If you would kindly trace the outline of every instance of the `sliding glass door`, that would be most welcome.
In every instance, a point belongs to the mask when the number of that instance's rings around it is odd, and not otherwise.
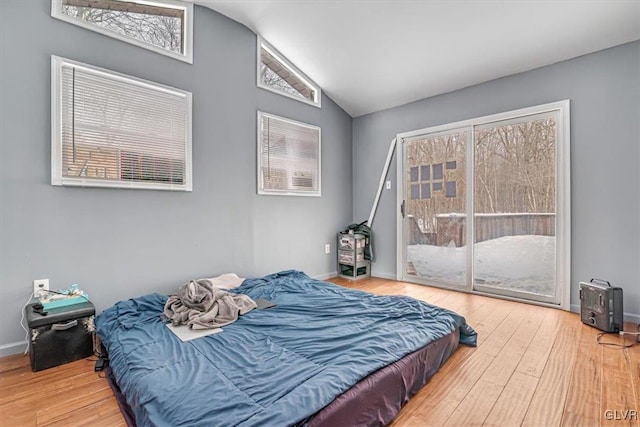
[[[398,224],[398,278],[402,280],[568,306],[569,268],[569,169],[568,101],[566,101],[399,135],[399,201],[401,205]]]
[[[405,272],[407,276],[432,282],[441,282],[453,287],[462,288],[466,286],[467,278],[467,257],[465,249],[466,233],[465,219],[467,182],[466,173],[466,162],[469,133],[468,129],[455,129],[443,132],[434,133],[409,140],[405,144],[406,166],[405,188],[406,196],[404,207],[407,231]]]
[[[556,238],[555,231],[556,209],[556,153],[557,131],[556,112],[551,112],[474,126],[474,242],[473,253],[474,289],[486,292],[526,298],[539,301],[553,302],[556,294]]]

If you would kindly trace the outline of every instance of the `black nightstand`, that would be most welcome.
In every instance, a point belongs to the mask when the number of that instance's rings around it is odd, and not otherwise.
[[[25,308],[29,332],[29,352],[32,371],[38,371],[91,356],[93,352],[93,335],[95,330],[94,323],[95,308],[90,301],[48,310],[47,315],[43,315],[34,311],[32,303]]]

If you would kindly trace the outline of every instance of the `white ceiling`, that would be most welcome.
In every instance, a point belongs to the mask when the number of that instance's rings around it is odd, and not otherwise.
[[[311,0],[194,0],[198,4],[205,5],[245,25],[268,41],[313,80],[348,113],[355,117],[575,57],[634,40],[640,39],[640,0],[528,0],[514,1],[462,0],[398,0],[394,1],[354,0],[331,1]]]

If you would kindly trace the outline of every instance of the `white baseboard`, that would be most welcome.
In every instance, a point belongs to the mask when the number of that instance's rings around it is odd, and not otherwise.
[[[391,280],[397,280],[396,276],[395,274],[391,274],[379,272],[372,272],[372,276],[375,277]]]
[[[624,312],[624,321],[627,322],[636,323],[636,324],[640,323],[640,314],[636,313],[634,313]],[[570,309],[571,312],[580,313],[580,305],[578,304],[571,304]]]
[[[338,276],[338,272],[336,271],[332,271],[334,272],[331,272],[319,275],[312,276],[313,279],[322,280],[324,280],[337,277]]]
[[[0,345],[0,357],[3,357],[16,354],[22,353],[26,350],[27,342],[25,341],[21,341],[15,342]]]

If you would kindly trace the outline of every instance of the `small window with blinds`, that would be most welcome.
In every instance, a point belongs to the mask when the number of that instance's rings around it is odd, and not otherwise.
[[[193,37],[193,6],[192,2],[176,0],[160,0],[156,1],[142,0],[52,0],[51,16],[56,18],[87,29],[187,62],[192,63]]]
[[[157,189],[192,191],[191,162],[191,93],[58,57],[52,55],[52,185]]]
[[[263,88],[321,108],[321,89],[309,79],[296,67],[262,38],[258,37],[258,59],[257,82],[259,87]]]
[[[259,111],[258,116],[258,194],[275,195],[321,196],[321,129],[318,127],[265,113]]]

